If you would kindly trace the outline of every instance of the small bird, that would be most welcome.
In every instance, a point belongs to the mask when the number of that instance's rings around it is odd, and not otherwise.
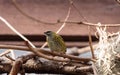
[[[47,31],[43,33],[46,35],[46,40],[48,44],[48,45],[52,52],[58,52],[64,54],[65,54],[66,50],[66,46],[64,42],[62,37],[54,32],[52,31]]]

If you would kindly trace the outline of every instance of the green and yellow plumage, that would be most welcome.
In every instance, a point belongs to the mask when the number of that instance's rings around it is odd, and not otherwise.
[[[51,50],[52,51],[54,52],[55,50],[55,52],[64,53],[66,52],[66,46],[64,42],[62,37],[54,32],[50,31],[48,31],[44,33],[46,35],[46,39],[49,47]]]

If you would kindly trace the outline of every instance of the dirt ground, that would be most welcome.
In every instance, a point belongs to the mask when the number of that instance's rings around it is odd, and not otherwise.
[[[110,23],[117,24],[115,23],[120,23],[120,13],[120,5],[114,0],[91,0],[93,1],[85,0],[74,0],[74,4],[77,8],[78,10],[81,14],[78,13],[75,8],[72,7],[69,19],[69,21],[84,21],[84,20],[81,16],[81,15],[85,17],[88,22],[94,23],[98,23],[98,22],[110,24]],[[69,5],[69,1],[67,0],[17,0],[18,4],[21,6],[22,10],[23,10],[29,15],[43,21],[48,22],[57,22],[57,20],[64,20],[67,14]],[[22,15],[13,5],[11,1],[12,0],[0,0],[0,16],[2,16],[4,18],[17,29],[20,33],[25,34],[41,34],[42,36],[43,32],[44,32],[48,30],[57,31],[62,24],[52,25],[50,25],[39,23],[28,18]],[[88,33],[87,26],[83,25],[70,24],[66,24],[66,25],[60,33],[60,34],[65,35],[87,35]],[[0,22],[0,34],[14,34],[11,30],[6,27],[4,23]],[[119,28],[117,27],[115,28],[109,28],[112,32],[117,31],[119,31]],[[93,33],[94,35],[94,30]]]

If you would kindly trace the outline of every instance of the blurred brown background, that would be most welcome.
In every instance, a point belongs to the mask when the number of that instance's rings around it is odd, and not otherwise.
[[[115,24],[120,23],[120,5],[114,0],[73,0],[73,2],[78,11],[73,7],[72,7],[69,19],[67,20],[70,21],[85,21],[82,16],[84,16],[88,22],[93,23],[98,23],[98,22],[110,24]],[[20,13],[14,6],[12,2],[12,0],[0,0],[0,16],[1,16],[6,19],[9,23],[13,25],[19,32],[23,34],[35,44],[35,45],[40,47],[45,41],[45,37],[43,34],[44,32],[48,30],[57,31],[62,24],[61,23],[54,25],[40,23],[30,19]],[[17,2],[20,6],[21,9],[26,13],[39,20],[46,22],[53,23],[58,21],[59,20],[64,21],[65,18],[67,14],[69,6],[70,6],[69,1],[70,0],[17,0]],[[83,47],[88,45],[88,30],[86,25],[82,25],[74,24],[67,23],[65,27],[63,29],[59,34],[62,35],[68,47],[72,47],[74,46],[79,47]],[[24,43],[22,39],[20,38],[14,33],[1,21],[0,22],[0,44],[9,44],[20,45],[24,45]],[[110,27],[107,29],[111,32],[115,32],[119,31],[119,27]],[[94,36],[94,34],[96,30],[92,30],[92,36],[94,44],[98,39]]]

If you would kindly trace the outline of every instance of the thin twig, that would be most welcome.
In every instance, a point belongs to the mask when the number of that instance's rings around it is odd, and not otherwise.
[[[71,8],[70,6],[66,17],[63,23],[59,29],[58,29],[56,33],[58,34],[65,26],[68,19],[70,15],[71,9]],[[47,45],[47,42],[46,42],[40,47],[43,48]]]
[[[120,24],[101,24],[101,27],[116,27],[120,26]],[[99,27],[98,24],[91,23],[87,22],[79,22],[79,24],[84,24],[85,25],[92,26]]]
[[[15,55],[14,51],[11,49],[10,50],[12,58],[13,59],[17,58],[15,56]]]
[[[116,0],[116,2],[120,4],[120,0]]]
[[[92,58],[94,59],[95,58],[93,49],[92,44],[92,40],[91,35],[90,26],[88,26],[89,34],[89,44],[91,49],[89,50],[91,50]],[[88,21],[87,20],[81,13],[78,9],[74,4],[72,0],[70,0],[71,4],[76,10],[79,14],[79,16],[83,18],[87,23]]]
[[[48,25],[52,24],[50,25],[56,24],[58,23],[50,23],[39,20],[29,15],[22,10],[20,6],[17,2],[16,0],[11,0],[14,6],[21,14],[30,19],[37,22],[45,24],[50,24]]]
[[[88,37],[89,35],[89,43],[92,56],[93,59],[95,59],[94,50],[92,45],[92,41],[91,34],[90,26],[88,26],[89,33]]]
[[[78,53],[80,54],[83,53],[91,51],[90,50],[90,46],[86,46],[88,47],[85,47],[78,49]],[[98,45],[99,44],[95,44],[92,46],[94,50],[95,50]]]
[[[18,4],[16,0],[12,0],[13,4],[20,13],[29,18],[38,22],[45,24],[52,24],[52,25],[60,23],[64,23],[64,21],[60,21],[60,20],[54,23],[45,22],[37,19],[31,16],[26,13],[21,9],[19,4]],[[80,14],[81,14],[78,9],[78,7],[77,9],[75,5],[74,5],[72,0],[70,0],[70,4],[74,7],[79,14],[81,18],[82,17],[86,22],[81,21],[79,22],[66,21],[66,23],[77,24],[82,24],[90,26],[97,26],[97,24],[91,23],[89,23],[87,22],[85,17],[81,15]],[[120,26],[120,24],[102,24],[102,27],[108,26],[109,27],[116,27]],[[119,4],[120,2],[119,0],[116,0]]]
[[[89,50],[91,50],[92,58],[94,59],[95,58],[93,49],[92,44],[92,40],[91,35],[90,26],[88,26],[89,34],[89,44],[91,49]],[[79,16],[83,18],[87,23],[88,21],[87,20],[81,13],[78,9],[74,4],[72,0],[68,0],[72,3],[71,4],[76,10],[79,14]]]
[[[1,53],[0,56],[0,57],[4,56],[11,60],[12,61],[14,61],[15,57],[15,55],[12,55],[12,59],[10,56],[6,55],[11,52],[11,49],[10,49],[8,50],[7,50]],[[12,51],[13,51],[13,50],[12,49]],[[13,52],[13,54],[14,54],[14,53]]]
[[[90,48],[92,55],[93,60],[95,58],[93,49],[92,44],[92,40],[91,35],[90,26],[88,24],[89,36],[89,42]],[[82,17],[87,23],[88,21],[87,20],[81,13],[74,4],[73,2],[72,5],[76,10],[79,14],[81,18]],[[93,67],[93,71],[95,69],[95,68],[96,67],[92,66]],[[95,70],[94,72],[95,75],[96,75],[96,71]],[[92,65],[95,63],[93,61]]]
[[[61,26],[57,31],[56,33],[59,33],[65,26],[68,19],[70,15],[71,9],[71,8],[70,6],[66,17],[63,24]]]
[[[7,50],[3,52],[0,54],[0,58],[1,57],[11,52],[9,51],[11,50]]]
[[[71,4],[78,13],[80,17],[82,17],[87,23],[87,20],[78,9],[74,4],[73,0],[69,0]]]
[[[5,55],[5,57],[12,61],[15,61],[15,59],[14,59],[8,55]]]
[[[0,20],[5,23],[6,26],[8,27],[15,33],[25,41],[28,41],[33,48],[35,48],[35,46],[24,36],[20,33],[9,23],[3,18],[0,16]]]

